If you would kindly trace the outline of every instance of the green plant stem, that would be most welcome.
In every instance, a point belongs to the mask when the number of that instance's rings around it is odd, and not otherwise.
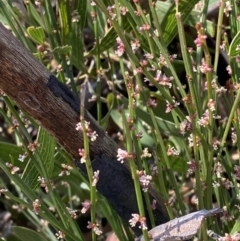
[[[97,95],[97,115],[98,123],[101,123],[102,116],[101,97],[101,73],[100,75],[101,69],[100,51],[99,38],[100,40],[99,31],[99,26],[97,12],[97,6],[93,6],[92,9],[93,11],[96,15],[96,21],[94,21],[94,31],[95,35],[96,51],[96,65],[97,83],[96,91]]]
[[[222,33],[222,27],[223,21],[224,9],[226,1],[227,0],[222,0],[219,10],[218,18],[217,29],[216,44],[215,49],[214,66],[214,73],[217,73],[219,58],[220,52],[220,48]]]
[[[240,90],[237,91],[237,97],[236,95],[235,100],[232,107],[227,123],[221,142],[221,150],[220,148],[219,154],[221,154],[221,152],[225,144],[226,139],[230,129],[231,125],[231,123],[233,119],[235,112],[237,109],[240,99]]]
[[[141,217],[145,217],[145,215],[142,196],[141,189],[138,176],[137,175],[137,171],[133,158],[129,158],[129,164],[134,183],[135,191],[137,199],[139,214]],[[127,152],[131,154],[134,151],[132,139],[137,137],[133,136],[134,132],[130,130],[131,126],[129,129],[129,124],[126,118],[125,113],[122,113],[122,117],[124,125],[125,132],[127,144]],[[132,96],[132,92],[131,87],[127,88],[129,100],[129,105],[128,103],[129,111],[129,115],[130,123],[132,122],[133,126],[136,122],[136,114],[133,107],[134,105]],[[126,86],[129,86],[133,84],[131,81],[126,79],[124,68],[122,61],[120,60],[121,67],[124,74],[124,78],[126,82]],[[143,235],[146,241],[149,240],[148,234],[147,230],[143,229],[142,228]]]
[[[161,162],[157,156],[155,152],[154,153],[153,157],[154,155],[155,162],[157,166],[158,173],[158,177],[157,178],[159,186],[159,190],[161,190],[161,194],[162,194],[165,201],[167,204],[168,198],[168,194],[166,186],[163,178],[164,174],[162,169],[162,165]],[[172,209],[170,205],[166,205],[166,206],[170,219],[172,219],[174,218],[174,214]]]
[[[128,101],[129,101],[128,105],[129,111],[129,116],[131,120],[133,123],[134,128],[131,132],[133,142],[130,146],[128,150],[129,153],[133,153],[133,150],[135,150],[137,156],[137,160],[138,168],[142,169],[142,164],[140,159],[142,148],[140,142],[136,140],[137,130],[138,132],[136,114],[134,106],[137,105],[136,97],[133,98],[134,90],[134,83],[132,77],[130,77],[128,73],[125,73],[125,70],[124,65],[122,59],[120,59],[120,64],[123,75],[125,80],[125,84],[127,87],[128,97]],[[144,193],[144,197],[147,205],[148,213],[152,227],[154,227],[155,223],[152,210],[148,193]],[[116,7],[117,9],[118,22],[121,22],[121,16],[118,7]],[[136,174],[136,180],[135,180],[138,184],[139,186],[135,186],[136,191],[140,187],[138,178]],[[143,214],[144,216],[144,209],[141,207],[139,207],[141,217]],[[132,171],[136,172],[136,168],[134,163],[134,167],[132,164]],[[139,201],[139,203],[142,202],[142,196],[138,197]],[[132,60],[131,62],[134,68],[136,68],[135,64]],[[143,233],[146,237],[146,233],[144,229]],[[143,206],[143,203],[141,203],[141,206]],[[128,88],[128,86],[133,86],[131,87]],[[118,5],[116,2],[116,6]],[[141,11],[141,9],[138,10]],[[138,78],[138,76],[135,77]],[[128,131],[127,129],[126,132]]]
[[[146,32],[144,33],[146,40],[147,38],[148,43],[150,47],[150,51],[153,56],[157,55],[156,54],[156,50],[155,52],[156,47],[153,40],[147,35],[150,33]],[[145,24],[150,26],[146,16],[146,15],[145,11],[144,13],[139,3],[135,3],[135,7],[136,6],[139,13],[140,13],[142,22]]]
[[[84,149],[86,156],[86,167],[89,180],[90,189],[90,193],[91,213],[91,221],[92,225],[96,225],[96,188],[94,184],[93,186],[93,172],[91,162],[89,156],[89,138],[88,138],[85,124],[84,115],[85,111],[84,104],[85,95],[86,85],[86,81],[85,84],[83,86],[81,93],[81,107],[80,111],[81,117],[80,115],[81,124],[83,129],[84,145]],[[96,239],[96,234],[93,230],[92,232],[92,241],[95,241]]]
[[[186,44],[185,33],[182,20],[181,13],[176,13],[177,22],[179,37],[181,49],[182,54],[186,72],[190,90],[191,95],[193,102],[193,106],[196,106],[197,116],[198,119],[200,116],[200,106],[201,102],[198,100],[200,99],[195,90],[193,82],[195,80],[195,76],[194,74],[192,65],[189,54],[188,53],[187,45]],[[193,111],[189,110],[190,111],[192,111],[189,113],[190,115],[194,114]]]

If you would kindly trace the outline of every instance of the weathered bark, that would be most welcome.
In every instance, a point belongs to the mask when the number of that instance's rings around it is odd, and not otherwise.
[[[82,134],[74,129],[79,120],[79,101],[65,85],[61,83],[25,48],[18,41],[9,30],[0,25],[0,88],[18,104],[23,109],[31,115],[38,123],[49,131],[58,142],[74,159],[79,159],[78,149],[83,147],[83,138]],[[98,124],[90,114],[86,111],[85,116],[86,121],[90,121],[90,128],[98,133],[98,137],[96,141],[90,143],[90,155],[94,164],[92,169],[100,169],[101,174],[97,188],[109,201],[122,218],[127,222],[131,217],[131,213],[137,212],[137,205],[133,183],[127,162],[120,167],[116,157],[118,146],[105,132]],[[158,208],[154,211],[155,219],[157,225],[168,221],[168,216],[165,210],[162,198],[156,191],[152,185],[149,190],[152,199],[156,199],[158,203]],[[83,165],[77,164],[83,174],[86,175],[86,171]],[[115,192],[116,196],[113,197],[112,192],[118,188],[120,192]],[[138,235],[140,230],[134,230]],[[117,179],[118,173],[122,178]],[[122,189],[129,187],[128,191]],[[126,195],[123,201],[124,194]],[[112,174],[111,178],[108,177]],[[132,202],[127,201],[132,200]]]

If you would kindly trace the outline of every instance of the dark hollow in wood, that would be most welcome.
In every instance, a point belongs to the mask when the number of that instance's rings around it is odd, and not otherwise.
[[[75,159],[79,159],[78,149],[83,147],[83,138],[82,134],[74,129],[79,120],[79,106],[78,101],[67,87],[61,83],[24,47],[19,42],[12,34],[9,30],[0,25],[0,88],[20,106],[24,110],[30,114],[38,123],[51,133],[61,146]],[[133,183],[127,161],[122,166],[116,159],[118,146],[105,132],[98,124],[94,118],[86,111],[85,114],[85,120],[90,122],[91,129],[97,132],[99,138],[94,142],[90,142],[90,152],[91,160],[96,160],[92,163],[94,168],[101,169],[98,189],[109,201],[109,202],[124,220],[126,223],[131,217],[131,213],[138,213],[137,205]],[[157,208],[154,212],[156,225],[164,223],[169,219],[165,208],[163,200],[152,184],[149,189],[150,197],[158,202]],[[119,199],[112,196],[113,191],[121,193]],[[79,166],[80,170],[86,175],[85,166]],[[126,200],[131,200],[131,202],[126,202],[121,198],[126,194]],[[134,229],[135,233],[139,235],[139,230]],[[109,175],[113,174],[110,180]],[[121,177],[123,174],[125,178]]]

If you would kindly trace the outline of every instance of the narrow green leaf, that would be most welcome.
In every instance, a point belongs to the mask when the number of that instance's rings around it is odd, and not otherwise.
[[[23,241],[15,235],[11,234],[5,239],[4,237],[4,239],[0,239],[0,241]]]
[[[81,31],[85,26],[85,24],[87,16],[87,2],[89,1],[83,0],[80,0],[76,1],[76,3],[77,4],[76,8],[80,17],[79,24]]]
[[[63,54],[67,54],[71,52],[72,48],[72,46],[66,45],[67,46],[62,46],[56,47],[53,51],[53,53],[57,54],[61,54],[59,55]]]
[[[59,2],[58,0],[59,9],[60,25],[62,42],[63,44],[67,44],[68,42],[68,38],[70,30],[71,25],[71,21],[70,16],[71,16],[69,7],[69,3],[68,1],[64,1],[60,0]]]
[[[195,27],[196,25],[199,21],[199,15],[200,13],[196,11],[192,11],[192,13],[188,16],[190,17],[186,20],[186,24],[190,26]],[[206,32],[209,36],[214,37],[215,37],[216,31],[216,24],[215,24],[211,21],[207,20],[206,23]]]
[[[29,240],[27,241],[47,241],[47,239],[43,236],[35,231],[32,230],[24,227],[14,226],[13,229],[14,234],[23,241]]]
[[[72,60],[72,64],[77,68],[83,72],[83,73],[88,74],[87,70],[84,64],[84,56],[83,39],[83,35],[82,31],[79,31],[78,23],[74,22],[73,24],[72,22],[72,30],[70,34],[70,43],[72,47],[72,53],[71,51]]]
[[[44,166],[46,169],[48,175],[51,176],[54,166],[54,160],[53,162],[56,143],[56,142],[52,136],[44,129],[40,127],[39,129],[37,141],[40,145],[39,150],[38,148]]]
[[[163,37],[166,45],[169,45],[174,38],[177,34],[177,21],[175,16],[176,12],[175,6],[176,7],[174,0],[172,4],[172,5],[166,13],[161,24],[162,29],[163,33]],[[186,0],[181,0],[180,2],[179,0],[179,5],[178,9],[180,13],[181,11],[183,22],[185,22],[186,21],[195,5],[195,4],[199,2],[199,0],[190,0],[192,1]],[[157,4],[157,8],[161,8],[163,2],[158,1]]]
[[[39,13],[36,8],[32,3],[30,0],[28,3],[28,7],[31,13],[31,15],[36,22],[44,29],[45,29],[45,26],[43,21],[40,15],[39,14]]]
[[[27,27],[27,32],[29,36],[30,36],[32,40],[38,44],[44,44],[45,38],[44,31],[42,27],[38,27],[36,28],[32,26],[28,28]]]
[[[99,38],[102,38],[104,35],[105,31],[105,27],[107,23],[106,20],[106,18],[103,12],[98,8],[97,7],[97,11],[98,25],[98,30]]]
[[[240,218],[237,218],[239,219],[235,221],[235,225],[233,227],[231,231],[231,234],[235,234],[235,233],[239,232],[240,228]]]
[[[23,152],[22,148],[16,145],[4,142],[0,142],[0,158],[1,158],[6,162],[10,162],[12,158],[15,161],[13,162],[17,162],[18,158],[20,154],[23,154]],[[11,159],[10,157],[11,155]]]
[[[172,6],[170,2],[166,1],[168,2],[157,2],[157,6],[156,10],[159,22],[162,23],[164,19],[165,16],[166,18],[166,14]],[[191,10],[189,17],[186,20],[186,24],[190,26],[195,27],[196,23],[199,22],[199,15],[202,14],[198,11]],[[206,33],[213,37],[215,36],[215,29],[216,27],[214,23],[208,20],[207,19],[206,25],[207,23],[206,29]],[[148,18],[149,20],[149,17]]]
[[[40,157],[42,164],[44,167],[49,178],[52,174],[54,165],[54,154],[56,143],[52,136],[44,129],[40,127],[38,133],[37,142],[38,142],[40,146],[38,148],[38,153]],[[37,179],[39,175],[39,171],[38,170],[34,164],[36,160],[34,160],[35,155],[34,153],[33,159],[29,164],[24,171],[23,177],[22,177],[24,181],[29,187],[30,188],[34,189],[38,187],[39,185]]]
[[[239,31],[232,41],[229,47],[229,54],[228,52],[229,57],[235,57],[239,55],[240,53],[240,33]]]
[[[113,28],[111,28],[101,41],[100,44],[100,52],[103,52],[109,49],[115,45],[116,44],[116,40],[117,34]],[[96,47],[94,47],[88,54],[88,56],[90,56],[96,54]]]

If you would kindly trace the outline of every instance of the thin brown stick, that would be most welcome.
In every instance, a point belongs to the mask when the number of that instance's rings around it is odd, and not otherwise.
[[[53,75],[25,48],[20,43],[12,34],[9,30],[0,25],[0,88],[20,106],[24,110],[28,113],[42,126],[51,133],[61,146],[75,159],[79,159],[78,149],[83,147],[83,134],[75,130],[75,126],[79,121],[79,114],[78,103],[74,99],[72,94],[64,85],[59,83]],[[128,210],[127,215],[119,212],[126,212],[119,208],[116,198],[111,196],[108,192],[117,188],[110,183],[119,183],[115,180],[108,180],[106,175],[114,174],[114,179],[117,174],[121,175],[125,175],[126,171],[119,167],[116,157],[118,146],[105,132],[98,124],[92,116],[86,111],[85,114],[85,119],[90,122],[91,129],[97,132],[98,136],[96,141],[90,143],[90,155],[93,161],[97,155],[99,161],[93,162],[96,168],[104,167],[102,171],[102,179],[105,179],[104,185],[101,186],[101,181],[98,187],[100,192],[105,196],[124,220],[128,221],[129,217],[129,213],[138,211],[134,190],[128,191],[129,199],[125,196],[124,189],[121,196],[126,200],[134,200],[131,204],[128,202],[120,204]],[[162,198],[156,191],[152,185],[149,191],[151,195],[158,203],[158,209],[154,212],[156,225],[166,222],[168,219]],[[129,183],[122,177],[121,182],[126,182],[123,186],[128,187],[132,186],[131,174],[127,171],[127,179]],[[124,163],[125,167],[129,170],[127,162]],[[80,168],[84,174],[84,168],[80,165]],[[106,159],[104,162],[103,154]]]

